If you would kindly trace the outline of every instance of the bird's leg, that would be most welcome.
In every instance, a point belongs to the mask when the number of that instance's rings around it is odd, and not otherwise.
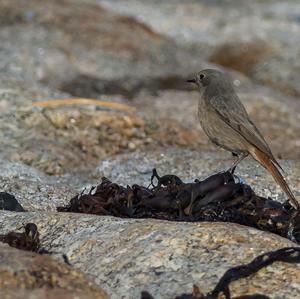
[[[232,173],[233,174],[235,170],[237,165],[245,158],[248,156],[248,153],[242,153],[239,157],[239,155],[235,153],[231,153],[233,154],[233,156],[237,157],[237,158],[229,169],[228,171]]]

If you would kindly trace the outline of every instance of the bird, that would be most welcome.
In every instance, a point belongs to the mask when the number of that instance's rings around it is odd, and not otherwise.
[[[202,128],[212,143],[232,153],[236,158],[230,169],[233,174],[237,165],[245,158],[250,155],[266,169],[267,169],[288,197],[291,204],[299,211],[300,206],[281,172],[282,168],[275,158],[269,146],[260,132],[254,123],[250,118],[245,108],[234,89],[232,81],[229,75],[218,70],[214,69],[205,69],[193,75],[187,82],[195,84],[200,92],[200,97],[198,107],[198,116]]]

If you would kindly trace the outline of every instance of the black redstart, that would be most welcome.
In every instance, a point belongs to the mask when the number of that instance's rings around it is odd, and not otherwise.
[[[274,157],[268,145],[254,123],[250,119],[248,114],[239,98],[235,92],[230,78],[225,74],[217,70],[211,69],[207,69],[198,73],[191,79],[187,82],[195,83],[198,87],[200,92],[200,97],[198,109],[199,120],[204,131],[211,141],[215,144],[231,152],[237,158],[231,168],[233,172],[237,164],[250,154],[255,159],[272,174],[273,177],[287,195],[291,203],[298,209],[300,208],[299,204],[285,180],[280,171],[281,167]]]

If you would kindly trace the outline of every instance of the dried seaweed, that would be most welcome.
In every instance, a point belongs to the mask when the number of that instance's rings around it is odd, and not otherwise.
[[[269,198],[264,198],[256,195],[249,185],[241,183],[239,179],[230,172],[226,172],[215,174],[202,181],[196,180],[191,183],[184,183],[178,176],[172,175],[159,176],[154,168],[149,187],[134,185],[125,187],[111,182],[107,178],[103,178],[101,183],[97,186],[92,188],[88,193],[81,193],[70,200],[70,204],[64,207],[58,207],[58,211],[67,212],[87,213],[101,215],[110,215],[120,217],[145,218],[154,218],[181,221],[215,221],[232,222],[250,226],[277,234],[290,239],[295,242],[300,243],[300,214],[287,201],[283,204]]]
[[[0,235],[0,242],[6,243],[15,248],[24,250],[29,251],[41,253],[44,251],[41,247],[40,243],[39,234],[36,224],[32,223],[27,223],[24,227],[24,232],[21,233],[12,231],[4,235]]]
[[[0,236],[0,242],[6,243],[10,246],[19,249],[27,251],[35,252],[41,254],[48,254],[50,255],[58,252],[51,252],[47,250],[41,246],[40,237],[36,223],[28,223],[24,226],[23,224],[24,232],[18,232],[12,231],[6,234]],[[71,265],[68,258],[65,254],[62,254],[62,259],[66,264]]]
[[[225,272],[215,287],[213,291],[206,295],[202,294],[198,286],[194,285],[192,294],[183,294],[174,298],[177,299],[217,299],[223,293],[226,299],[268,299],[269,297],[262,294],[244,295],[236,297],[231,297],[229,288],[229,284],[234,281],[247,277],[257,272],[261,269],[268,266],[277,261],[289,263],[300,263],[300,247],[286,247],[274,251],[268,252],[257,257],[247,264],[231,268]],[[154,297],[146,291],[141,292],[141,299],[154,299]]]

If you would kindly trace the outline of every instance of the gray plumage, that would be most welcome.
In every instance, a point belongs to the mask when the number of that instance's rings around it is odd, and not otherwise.
[[[299,208],[299,205],[279,170],[282,169],[274,157],[267,143],[255,125],[251,120],[247,112],[235,91],[230,78],[225,74],[217,70],[211,69],[206,69],[196,74],[193,78],[187,81],[194,83],[198,86],[200,93],[198,112],[200,123],[205,133],[213,143],[231,152],[239,157],[232,167],[233,170],[238,163],[249,154],[263,165],[273,176],[296,207]]]
[[[270,149],[266,142],[256,127],[251,120],[243,105],[235,92],[230,79],[224,74],[216,70],[208,70],[210,69],[200,72],[206,76],[199,82],[203,87],[200,97],[198,109],[199,120],[203,129],[212,142],[228,150],[237,154],[244,152],[248,152],[248,143],[253,144],[273,157]]]

